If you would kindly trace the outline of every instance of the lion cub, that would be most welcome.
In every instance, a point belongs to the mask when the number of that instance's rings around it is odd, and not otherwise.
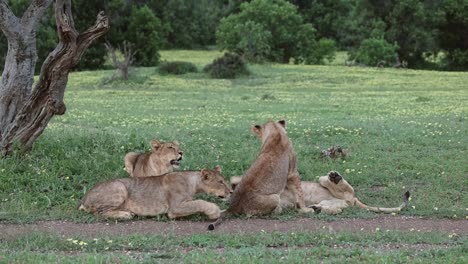
[[[314,210],[305,206],[296,163],[296,155],[293,149],[292,144],[285,131],[286,122],[282,120],[278,122],[270,121],[263,125],[256,125],[251,128],[252,132],[259,137],[262,142],[261,150],[256,160],[244,174],[242,179],[230,198],[230,204],[226,214],[242,214],[253,215],[266,214],[274,212],[278,213],[282,210],[280,202],[280,196],[286,187],[294,193],[295,202],[302,212],[311,212]],[[210,231],[223,220],[220,219],[209,226]]]
[[[356,206],[373,212],[392,213],[400,212],[407,205],[410,195],[408,191],[403,195],[403,203],[398,207],[389,208],[368,206],[361,202],[356,196],[353,188],[337,171],[331,171],[326,176],[322,176],[319,178],[319,182],[302,181],[301,184],[303,191],[305,204],[310,207],[316,208],[328,214],[337,214],[342,212],[342,210],[350,206]],[[281,208],[295,208],[295,197],[293,191],[286,189],[281,195]],[[241,176],[231,177],[231,186],[234,190],[241,180]]]
[[[221,173],[221,168],[217,165],[213,170],[189,171],[173,172],[157,177],[123,178],[101,183],[97,185],[86,193],[79,206],[78,209],[93,213],[98,216],[121,219],[131,219],[134,215],[145,216],[154,216],[167,213],[168,217],[172,219],[197,213],[204,213],[210,219],[217,219],[220,215],[220,209],[216,204],[201,200],[191,200],[196,193],[203,192],[215,195],[224,198],[229,196],[232,191],[226,183]]]
[[[125,169],[130,177],[136,177],[157,176],[168,173],[173,171],[174,168],[178,168],[183,157],[183,151],[181,150],[177,141],[169,142],[161,142],[157,140],[152,140],[150,143],[152,152],[140,153],[133,152],[127,153],[124,159],[125,161]]]

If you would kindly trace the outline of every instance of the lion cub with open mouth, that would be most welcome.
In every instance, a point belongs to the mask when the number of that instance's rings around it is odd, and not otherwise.
[[[220,217],[220,209],[216,204],[202,200],[192,200],[193,196],[197,193],[203,192],[223,198],[228,197],[232,192],[221,174],[221,168],[217,166],[212,170],[204,169],[200,171],[188,171],[174,172],[155,177],[123,178],[101,183],[97,185],[86,193],[79,206],[78,209],[92,213],[98,216],[121,219],[131,219],[134,215],[143,216],[154,216],[167,213],[170,219],[191,215],[197,213],[203,213],[210,219],[216,219]]]
[[[136,177],[157,176],[172,172],[173,172],[174,168],[178,168],[183,158],[183,151],[181,150],[177,141],[167,142],[161,142],[157,140],[152,140],[150,143],[152,151],[143,153],[131,152],[127,153],[124,158],[125,164],[125,169],[130,177]]]

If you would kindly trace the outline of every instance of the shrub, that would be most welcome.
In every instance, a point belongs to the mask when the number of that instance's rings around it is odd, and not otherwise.
[[[227,29],[221,28],[217,33],[217,37],[219,40],[219,45],[225,49],[241,54],[247,61],[256,63],[265,61],[270,54],[272,37],[270,32],[266,30],[261,24],[252,21],[248,21],[243,24],[235,24],[233,28]],[[221,27],[232,26],[229,24],[223,23]]]
[[[301,26],[298,32],[297,39],[297,54],[294,58],[296,63],[315,64],[324,64],[325,60],[332,61],[335,57],[336,45],[334,40],[322,38],[317,42],[315,39],[315,35],[316,31],[311,24],[305,24]]]
[[[239,47],[246,46],[241,42],[254,43],[255,49],[267,54],[265,56],[268,60],[277,62],[288,63],[290,59],[296,56],[298,52],[296,43],[298,42],[298,29],[304,24],[301,16],[294,5],[284,0],[253,0],[249,2],[242,3],[240,7],[241,11],[222,19],[217,31],[216,35],[218,47],[223,50],[225,49],[232,52],[238,52]],[[252,40],[248,40],[250,36]]]
[[[171,62],[162,62],[158,68],[158,72],[161,74],[173,74],[178,75],[185,74],[191,72],[197,72],[197,68],[193,63],[181,61],[173,61]]]
[[[371,38],[363,41],[358,49],[355,54],[351,54],[351,58],[355,60],[356,63],[360,63],[364,64],[368,66],[391,66],[396,63],[398,55],[397,56],[398,45],[394,44],[393,45],[381,38]]]
[[[127,37],[129,42],[134,43],[136,52],[135,57],[135,64],[139,66],[154,66],[158,64],[160,56],[158,51],[162,45],[162,39],[161,34],[163,26],[162,26],[161,22],[147,5],[140,7],[133,7],[129,21]]]
[[[446,68],[450,70],[456,70],[460,71],[467,70],[468,68],[468,50],[457,49],[453,49],[447,55],[447,56],[445,60]]]
[[[205,67],[203,71],[209,74],[213,78],[218,78],[223,79],[221,78],[231,79],[235,78],[241,75],[248,75],[249,73],[246,64],[242,58],[242,57],[237,54],[231,53],[225,53],[224,56],[216,59],[210,64]]]

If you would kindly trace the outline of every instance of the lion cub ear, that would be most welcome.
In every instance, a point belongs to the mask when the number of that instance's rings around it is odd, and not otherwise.
[[[285,120],[281,120],[277,122],[284,128],[286,128],[286,121]]]
[[[173,143],[171,144],[178,146],[179,146],[179,142],[175,140],[171,142]]]
[[[152,150],[155,151],[161,147],[162,145],[160,141],[153,139],[150,143]]]
[[[259,137],[261,137],[262,131],[261,133],[262,127],[259,125],[252,125],[251,130],[253,133]]]
[[[222,171],[221,167],[218,165],[217,164],[214,168],[214,170],[218,172],[219,173],[223,172]]]
[[[210,177],[209,171],[205,169],[203,169],[202,168],[201,173],[202,180],[208,180]]]

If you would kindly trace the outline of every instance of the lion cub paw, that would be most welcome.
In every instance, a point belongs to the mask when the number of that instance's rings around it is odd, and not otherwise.
[[[303,207],[305,208],[300,208],[299,211],[301,213],[311,213],[316,211],[312,208]]]
[[[207,217],[211,220],[213,220],[218,219],[221,215],[221,211],[218,206],[214,205],[212,207],[208,208],[208,210],[206,212]]]

